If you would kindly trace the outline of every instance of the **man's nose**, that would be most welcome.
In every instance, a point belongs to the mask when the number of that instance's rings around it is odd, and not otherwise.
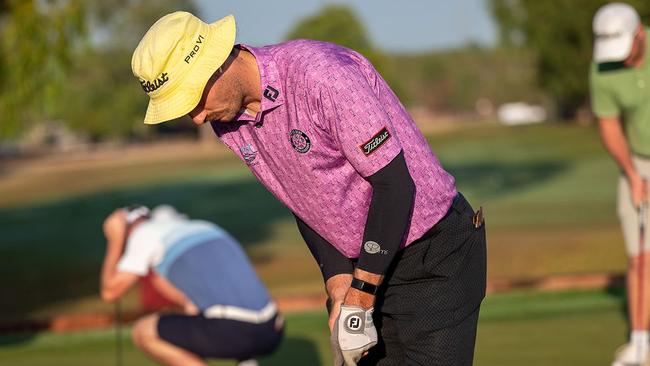
[[[203,124],[205,121],[205,112],[206,111],[202,110],[198,112],[193,111],[189,113],[190,118],[191,118],[194,124],[199,125]]]

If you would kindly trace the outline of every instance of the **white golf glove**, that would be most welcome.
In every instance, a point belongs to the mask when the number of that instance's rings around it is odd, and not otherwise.
[[[372,317],[374,308],[365,310],[360,307],[354,306],[342,305],[340,313],[334,328],[332,336],[338,339],[339,346],[346,366],[355,366],[366,351],[377,344],[377,332]]]

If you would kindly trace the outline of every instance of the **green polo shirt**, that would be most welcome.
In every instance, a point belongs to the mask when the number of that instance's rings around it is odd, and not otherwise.
[[[624,122],[625,133],[631,150],[634,154],[646,156],[650,156],[650,60],[650,29],[645,28],[648,33],[645,58],[639,67],[626,67],[619,63],[606,63],[600,64],[592,63],[590,75],[591,102],[594,113],[598,118],[615,117],[621,117]]]

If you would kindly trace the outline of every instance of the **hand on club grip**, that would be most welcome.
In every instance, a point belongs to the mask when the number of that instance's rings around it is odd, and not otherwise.
[[[340,313],[334,327],[332,334],[332,344],[334,349],[334,339],[338,340],[338,346],[346,366],[355,366],[361,357],[371,348],[377,344],[377,332],[372,318],[373,308],[366,310],[356,306],[342,305]],[[335,359],[338,357],[337,352],[335,352]]]

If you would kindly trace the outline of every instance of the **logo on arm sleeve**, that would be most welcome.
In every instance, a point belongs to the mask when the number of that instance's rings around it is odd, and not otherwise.
[[[384,128],[374,135],[371,139],[360,146],[361,150],[363,151],[364,155],[368,156],[376,150],[390,138],[390,134],[388,130],[384,126]]]
[[[388,254],[388,250],[381,249],[381,248],[380,244],[374,241],[366,241],[364,244],[364,251],[370,254],[375,254],[379,253],[384,255]]]

